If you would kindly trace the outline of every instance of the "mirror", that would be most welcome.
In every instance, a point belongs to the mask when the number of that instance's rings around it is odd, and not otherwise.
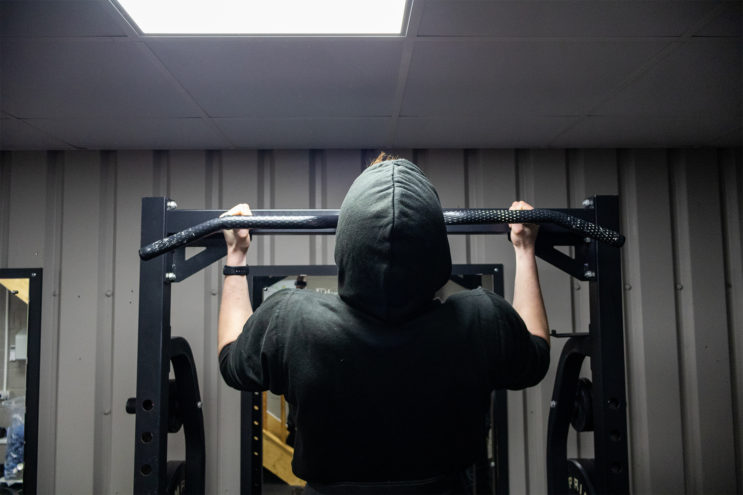
[[[0,466],[0,493],[35,493],[38,413],[39,348],[41,300],[41,269],[0,269]]]

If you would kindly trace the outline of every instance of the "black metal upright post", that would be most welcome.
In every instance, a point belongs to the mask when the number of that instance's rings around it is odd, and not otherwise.
[[[592,343],[591,360],[593,388],[595,471],[595,487],[598,493],[615,494],[628,494],[629,490],[624,350],[620,252],[618,248],[610,247],[598,242],[593,242],[592,253],[596,269],[594,278],[590,281],[590,331]],[[594,200],[595,224],[615,230],[619,229],[618,197],[614,196],[596,196]]]
[[[548,490],[550,494],[625,494],[629,493],[623,327],[620,253],[618,248],[594,241],[576,247],[576,258],[572,261],[564,263],[574,277],[590,282],[590,325],[587,333],[552,334],[556,337],[570,337],[563,348],[558,364],[549,415],[547,449]],[[586,202],[596,224],[615,230],[619,227],[618,198],[614,196],[598,196]],[[593,431],[595,458],[567,459],[567,445],[568,433],[571,423],[577,431]],[[579,378],[582,363],[587,356],[591,361],[591,382]]]
[[[140,276],[137,378],[134,475],[134,492],[138,494],[165,493],[167,479],[166,473],[167,463],[169,360],[171,290],[166,277],[171,254],[140,263]],[[163,238],[166,234],[167,198],[144,198],[142,202],[142,224],[141,244],[145,245]]]

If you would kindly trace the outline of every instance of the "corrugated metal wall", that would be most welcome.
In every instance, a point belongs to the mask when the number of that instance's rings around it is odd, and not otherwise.
[[[543,207],[579,207],[584,197],[595,194],[620,194],[626,244],[623,249],[631,470],[633,493],[734,493],[743,491],[743,392],[743,254],[743,169],[740,149],[658,150],[400,150],[421,166],[437,186],[444,207],[504,207],[517,197]],[[135,394],[140,206],[141,196],[170,196],[183,208],[225,208],[243,200],[258,208],[336,208],[370,154],[364,151],[222,151],[4,152],[0,154],[0,267],[44,267],[39,473],[39,493],[131,493],[135,418],[124,413],[125,400]],[[204,404],[207,440],[207,486],[210,493],[238,493],[238,394],[221,383],[217,368],[216,325],[221,277],[216,264],[173,288],[172,334],[186,336],[194,350]],[[555,366],[542,386],[509,395],[511,493],[544,493],[547,412]],[[551,327],[560,331],[585,330],[588,319],[587,286],[542,263],[541,276]],[[250,251],[250,264],[332,263],[333,237],[276,237],[260,237]],[[506,296],[512,295],[513,254],[504,237],[474,236],[451,239],[455,263],[503,262],[506,268]],[[591,455],[590,436],[571,440],[572,454]],[[171,441],[172,458],[183,454],[183,444]],[[556,340],[551,354],[556,362],[562,344]]]

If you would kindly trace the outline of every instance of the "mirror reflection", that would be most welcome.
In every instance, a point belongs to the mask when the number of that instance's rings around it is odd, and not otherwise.
[[[30,284],[28,278],[0,278],[0,321],[3,325],[0,329],[0,357],[2,361],[0,368],[0,462],[4,465],[0,472],[0,480],[5,486],[14,487],[22,486],[24,462],[24,435],[28,338],[29,288]]]

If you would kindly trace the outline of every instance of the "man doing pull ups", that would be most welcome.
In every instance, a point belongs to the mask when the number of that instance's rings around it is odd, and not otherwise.
[[[491,291],[480,288],[455,294],[442,303],[433,294],[450,279],[451,259],[442,210],[435,188],[416,165],[402,158],[375,162],[354,181],[341,206],[336,234],[335,260],[338,267],[338,294],[323,294],[300,290],[283,290],[271,296],[253,313],[244,276],[225,276],[219,319],[219,354],[221,373],[229,386],[248,391],[269,391],[284,396],[295,412],[296,432],[293,472],[309,483],[304,493],[462,493],[462,472],[475,461],[483,441],[483,421],[493,389],[520,389],[535,385],[545,376],[549,363],[549,332],[535,261],[536,225],[510,225],[516,265],[513,306]],[[248,229],[225,231],[228,266],[245,266],[250,240]],[[226,215],[252,215],[247,204],[233,207]],[[532,209],[522,201],[512,203],[511,209]]]

